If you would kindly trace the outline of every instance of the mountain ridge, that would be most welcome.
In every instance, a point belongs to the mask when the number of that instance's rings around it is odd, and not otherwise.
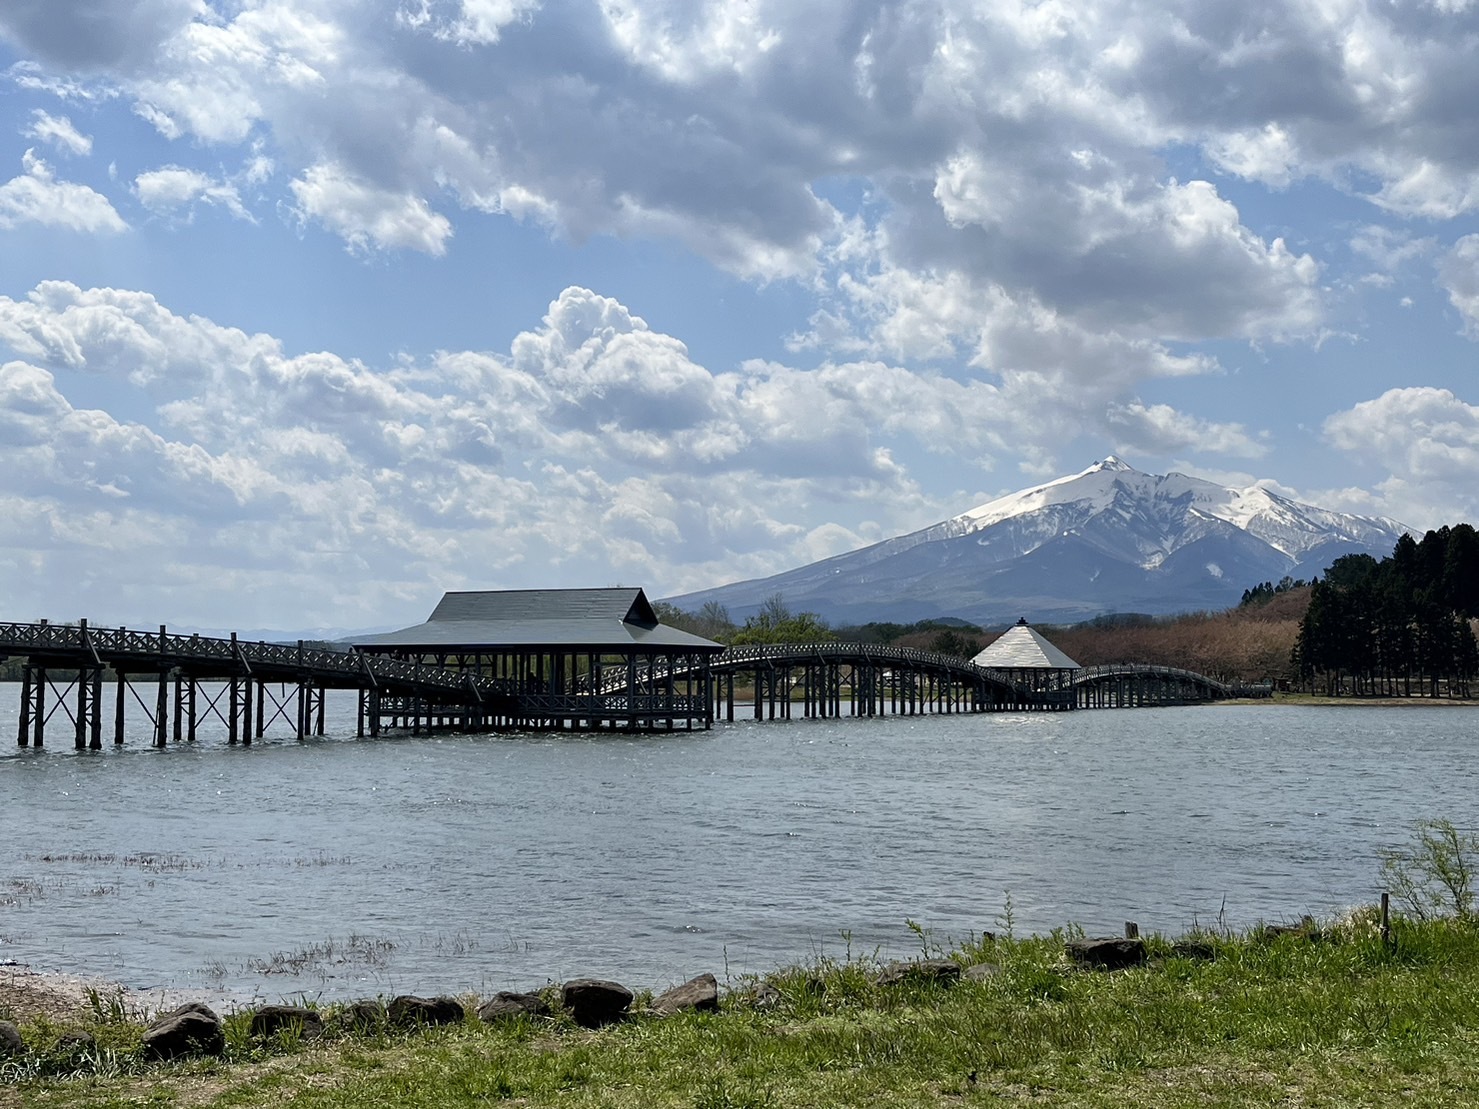
[[[1263,580],[1317,576],[1333,559],[1349,552],[1387,556],[1407,526],[1388,518],[1341,513],[1297,502],[1256,484],[1240,490],[1178,473],[1147,475],[1112,454],[1084,470],[989,501],[928,527],[778,574],[668,598],[669,602],[692,611],[711,601],[724,605],[734,619],[744,619],[778,592],[793,610],[814,612],[835,624],[955,616],[986,624],[1027,618],[1067,623],[1126,610],[1158,615],[1235,605],[1244,589]]]

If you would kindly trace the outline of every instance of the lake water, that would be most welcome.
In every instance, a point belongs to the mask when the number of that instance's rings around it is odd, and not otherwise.
[[[403,992],[490,992],[579,976],[613,977],[635,987],[663,987],[704,971],[735,977],[822,955],[916,952],[910,919],[944,940],[1002,926],[1008,903],[1019,933],[1075,923],[1092,933],[1118,933],[1126,920],[1176,934],[1195,924],[1236,926],[1329,913],[1376,897],[1377,848],[1407,842],[1416,819],[1438,816],[1475,824],[1471,765],[1479,713],[1454,707],[1328,708],[1260,705],[718,725],[712,731],[641,737],[520,735],[353,739],[354,696],[329,694],[329,739],[271,737],[248,748],[227,746],[218,727],[193,744],[153,751],[141,731],[123,749],[76,753],[61,723],[42,752],[14,746],[18,686],[0,685],[0,804],[8,858],[0,899],[0,959],[219,998],[341,998]]]

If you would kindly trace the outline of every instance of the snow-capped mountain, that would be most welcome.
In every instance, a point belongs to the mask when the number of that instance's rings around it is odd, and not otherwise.
[[[1236,605],[1244,589],[1262,581],[1316,576],[1339,556],[1356,551],[1386,557],[1407,527],[1391,519],[1344,514],[1294,502],[1258,485],[1238,490],[1176,473],[1152,476],[1112,456],[1083,471],[994,500],[931,527],[778,575],[672,598],[679,607],[692,610],[716,600],[739,620],[779,592],[794,611],[813,611],[838,624],[954,616],[988,625],[1024,616],[1033,621],[1073,621],[1113,612],[1167,613]]]

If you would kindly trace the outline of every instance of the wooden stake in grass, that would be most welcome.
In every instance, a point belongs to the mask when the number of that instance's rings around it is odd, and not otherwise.
[[[1390,924],[1389,907],[1389,894],[1386,890],[1381,893],[1381,937],[1385,949],[1390,951],[1393,947]]]

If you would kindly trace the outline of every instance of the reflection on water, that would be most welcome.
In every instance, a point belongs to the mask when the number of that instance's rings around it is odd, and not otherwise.
[[[0,788],[10,859],[0,891],[0,955],[43,968],[113,976],[135,986],[184,986],[224,995],[339,998],[386,992],[488,991],[589,974],[658,988],[706,970],[734,976],[817,955],[917,949],[906,917],[946,938],[998,927],[1009,896],[1017,929],[1038,931],[1069,923],[1116,933],[1127,919],[1163,931],[1329,912],[1375,896],[1376,848],[1404,841],[1414,820],[1431,815],[1474,822],[1465,776],[1475,715],[1467,709],[1243,706],[737,725],[669,736],[450,736],[353,740],[354,697],[330,694],[331,738],[301,742],[281,736],[238,749],[204,728],[197,744],[153,751],[142,734],[120,750],[74,753],[69,737],[40,753],[14,747],[17,687],[0,685]]]

